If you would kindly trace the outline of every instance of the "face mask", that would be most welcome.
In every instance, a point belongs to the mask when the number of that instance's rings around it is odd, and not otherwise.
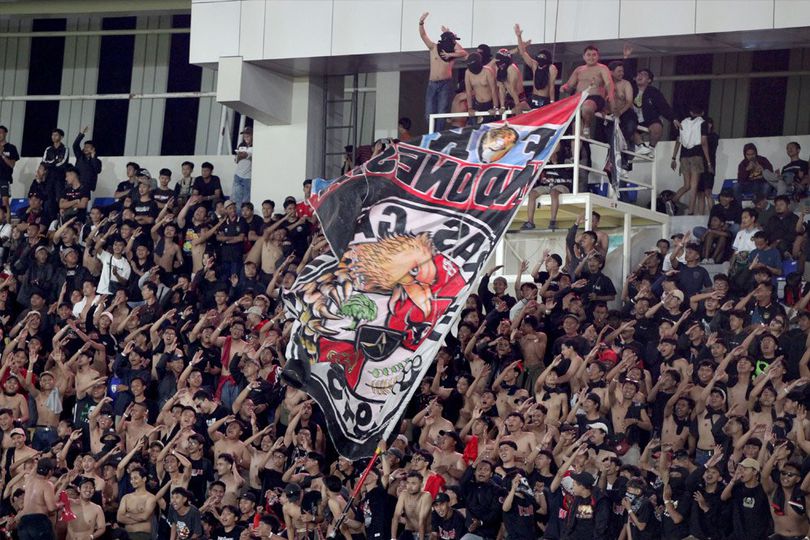
[[[473,61],[468,61],[467,66],[471,73],[478,75],[483,69],[483,64],[479,56],[479,59],[471,60]]]
[[[455,52],[455,45],[458,38],[456,35],[451,32],[445,32],[441,34],[440,39],[437,44],[438,51],[443,52],[449,54]]]
[[[492,60],[492,56],[490,47],[484,44],[479,45],[477,50],[481,57],[483,65],[487,64]]]
[[[537,62],[539,68],[544,68],[550,65],[551,61],[551,55],[546,51],[541,51],[536,55],[535,59]]]
[[[630,493],[626,493],[625,497],[631,504],[635,502],[636,501],[638,496],[634,494]]]

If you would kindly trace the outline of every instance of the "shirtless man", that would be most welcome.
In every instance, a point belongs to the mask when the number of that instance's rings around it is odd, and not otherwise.
[[[810,530],[807,519],[808,497],[800,487],[802,480],[802,473],[800,465],[787,460],[787,447],[785,443],[776,447],[768,460],[763,467],[761,478],[763,487],[771,502],[770,511],[773,519],[775,538],[801,538],[806,536]],[[778,484],[772,480],[772,472],[780,462]]]
[[[245,353],[248,343],[243,339],[245,335],[245,322],[241,319],[235,319],[228,317],[216,328],[211,336],[213,343],[222,350],[221,362],[222,366],[221,377],[226,377],[230,376],[230,367],[233,357],[237,355],[242,355]],[[221,333],[228,324],[230,335],[227,337],[220,337]]]
[[[13,444],[12,440],[9,433],[15,428],[13,412],[9,409],[0,409],[0,436],[2,436],[2,449],[10,448]]]
[[[152,540],[152,518],[156,505],[155,496],[148,492],[146,488],[147,475],[145,470],[138,465],[129,472],[129,479],[134,491],[124,496],[121,501],[117,514],[117,521],[124,526],[129,535],[130,540]]]
[[[560,87],[562,92],[573,92],[578,94],[587,90],[590,95],[582,106],[583,133],[586,137],[590,136],[590,130],[595,113],[603,111],[607,102],[611,107],[615,95],[613,80],[610,72],[604,64],[599,63],[599,51],[594,45],[588,45],[584,51],[583,58],[585,65],[577,67],[572,73],[568,81]]]
[[[405,532],[413,534],[414,540],[424,540],[432,503],[430,494],[421,490],[422,486],[422,476],[414,471],[406,476],[405,490],[400,493],[394,512],[391,527],[391,539],[400,538],[397,532],[400,523],[404,517]]]
[[[49,479],[56,464],[50,459],[40,459],[37,464],[35,474],[30,475],[26,481],[23,508],[18,514],[18,536],[20,540],[46,540],[55,538],[53,527],[49,514],[55,513],[59,506],[56,499],[53,485]]]
[[[495,78],[498,91],[498,95],[502,110],[510,109],[517,114],[530,110],[530,107],[526,99],[522,72],[512,60],[512,56],[508,49],[500,49],[496,55],[495,60]]]
[[[463,474],[466,467],[461,453],[457,451],[461,443],[461,439],[455,431],[444,431],[440,432],[441,439],[439,445],[433,445],[425,439],[424,434],[426,430],[422,430],[422,436],[420,438],[421,447],[433,454],[434,460],[431,466],[432,471],[440,475],[444,478],[448,485],[456,485]]]
[[[418,427],[423,427],[423,431],[426,431],[425,435],[425,440],[439,447],[440,436],[440,432],[445,431],[454,431],[454,426],[450,421],[442,417],[443,408],[443,404],[437,397],[429,403],[427,407],[415,415],[413,419],[413,424]]]
[[[467,58],[467,53],[457,41],[458,37],[446,27],[442,26],[442,32],[439,42],[435,43],[429,38],[424,26],[429,13],[425,12],[419,18],[419,30],[420,36],[429,51],[430,59],[430,71],[426,97],[425,113],[427,118],[432,114],[438,114],[447,113],[450,109],[453,98],[455,87],[453,79],[453,66],[456,58]],[[444,119],[438,119],[435,124],[435,131],[441,131],[445,125]]]
[[[171,221],[173,217],[169,215],[159,218],[151,230],[151,235],[153,239],[155,247],[154,251],[155,263],[165,272],[170,273],[180,268],[183,264],[183,253],[181,247],[177,242],[177,237],[178,233],[177,226]],[[160,236],[160,227],[164,228]]]
[[[281,498],[283,517],[287,531],[287,535],[296,538],[310,538],[317,532],[317,521],[318,517],[303,511],[301,507],[302,497],[302,490],[299,485],[293,483],[286,486]]]
[[[564,388],[558,385],[559,374],[556,368],[561,364],[562,357],[558,356],[551,363],[538,377],[535,384],[535,398],[536,402],[544,405],[548,409],[546,422],[554,426],[557,422],[561,422],[567,415],[569,411],[568,396]]]
[[[467,69],[465,73],[465,87],[468,97],[468,112],[472,117],[476,111],[483,112],[489,111],[492,115],[500,106],[500,102],[496,84],[496,77],[492,70],[485,68],[481,55],[478,52],[470,54],[467,58]]]
[[[517,24],[513,27],[518,41],[518,49],[526,65],[532,70],[533,76],[533,82],[532,95],[530,99],[531,108],[538,108],[555,101],[555,82],[558,75],[558,71],[556,67],[552,62],[552,56],[550,51],[544,49],[540,51],[533,58],[528,52],[528,44],[523,40],[521,27]]]
[[[634,137],[638,122],[638,118],[633,108],[633,89],[631,83],[624,79],[624,64],[620,60],[609,63],[609,67],[614,85],[614,99],[611,105],[610,111],[614,118],[614,128],[619,127],[626,142],[628,151],[632,151],[634,146]],[[627,156],[622,155],[623,167]]]
[[[688,449],[693,451],[694,442],[694,438],[690,437],[691,414],[694,407],[694,400],[687,396],[677,392],[668,401],[665,407],[663,424],[661,432],[661,441],[663,445],[670,444],[673,450]]]
[[[28,402],[24,395],[19,393],[20,387],[20,381],[16,375],[9,375],[2,387],[4,391],[0,394],[0,408],[10,409],[17,420],[23,424],[27,422],[29,418],[29,411]]]
[[[524,416],[519,412],[510,412],[507,416],[504,422],[505,434],[500,440],[510,440],[515,442],[517,446],[517,455],[519,459],[526,459],[537,446],[539,441],[533,432],[524,430],[525,422]]]
[[[142,437],[147,437],[153,440],[157,440],[157,434],[155,431],[155,427],[147,423],[148,408],[145,403],[132,402],[125,412],[123,420],[119,422],[118,429],[119,433],[123,432],[125,437],[126,451],[130,451]]]
[[[241,422],[235,419],[235,416],[231,415],[212,424],[208,429],[209,436],[215,441],[214,448],[214,456],[216,460],[222,454],[226,453],[231,455],[239,468],[244,471],[249,467],[251,455],[244,442],[240,440],[242,434],[244,430]],[[227,425],[224,436],[219,430],[219,427],[227,421]]]
[[[68,387],[68,378],[61,368],[61,364],[57,363],[52,371],[44,371],[39,377],[39,389],[34,385],[28,383],[28,377],[26,377],[26,388],[33,397],[37,413],[37,428],[33,444],[35,448],[40,449],[38,442],[49,444],[54,442],[57,438],[56,431],[59,421],[59,416],[62,411],[61,405],[63,397]],[[61,376],[56,377],[55,372]]]
[[[101,536],[106,531],[106,525],[103,511],[101,507],[91,501],[95,491],[95,485],[93,480],[89,478],[83,478],[79,486],[79,500],[71,500],[71,510],[75,513],[76,518],[68,523],[66,540],[92,540]]]
[[[13,446],[13,453],[7,449],[3,452],[2,467],[2,471],[8,471],[12,477],[19,472],[18,469],[26,462],[35,457],[38,453],[33,449],[26,445],[26,431],[22,428],[15,428],[10,431],[10,436]]]

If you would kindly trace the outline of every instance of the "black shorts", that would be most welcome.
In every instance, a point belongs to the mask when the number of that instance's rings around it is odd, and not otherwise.
[[[474,99],[473,100],[473,110],[481,112],[486,112],[494,108],[493,100],[486,102],[481,103]]]
[[[595,104],[598,112],[602,111],[605,107],[606,103],[605,99],[599,95],[589,95],[586,99],[586,101],[593,101]]]
[[[20,540],[51,540],[55,539],[53,525],[47,515],[43,514],[28,514],[19,518],[18,535]]]
[[[6,181],[0,180],[0,196],[8,198],[10,198],[10,183]]]
[[[648,120],[642,121],[644,122],[639,122],[638,125],[643,127],[648,128],[652,125],[657,124],[662,126],[663,125],[660,119],[661,118],[653,118],[655,119]]]
[[[534,109],[542,107],[550,103],[550,98],[547,96],[540,96],[533,93],[529,102],[530,106]]]

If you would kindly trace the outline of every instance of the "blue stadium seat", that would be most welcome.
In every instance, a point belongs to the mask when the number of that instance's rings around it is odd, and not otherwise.
[[[113,205],[116,201],[116,199],[112,197],[98,197],[93,200],[92,206],[100,208],[104,208]]]
[[[29,206],[28,199],[26,198],[12,198],[10,201],[10,208],[12,215],[16,214]]]
[[[784,260],[782,263],[782,276],[780,277],[786,278],[788,275],[797,271],[798,267],[797,261],[793,260]]]

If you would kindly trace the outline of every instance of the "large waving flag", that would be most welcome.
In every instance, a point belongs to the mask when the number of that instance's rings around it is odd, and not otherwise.
[[[300,387],[316,401],[325,414],[328,430],[339,452],[350,460],[371,456],[380,437],[396,424],[433,360],[490,255],[511,222],[519,204],[541,172],[543,166],[580,106],[582,97],[574,96],[508,120],[425,135],[418,141],[396,143],[366,163],[332,182],[316,181],[310,201],[322,225],[333,254],[320,256],[308,265],[284,296],[286,310],[295,320],[287,355],[284,379]]]

